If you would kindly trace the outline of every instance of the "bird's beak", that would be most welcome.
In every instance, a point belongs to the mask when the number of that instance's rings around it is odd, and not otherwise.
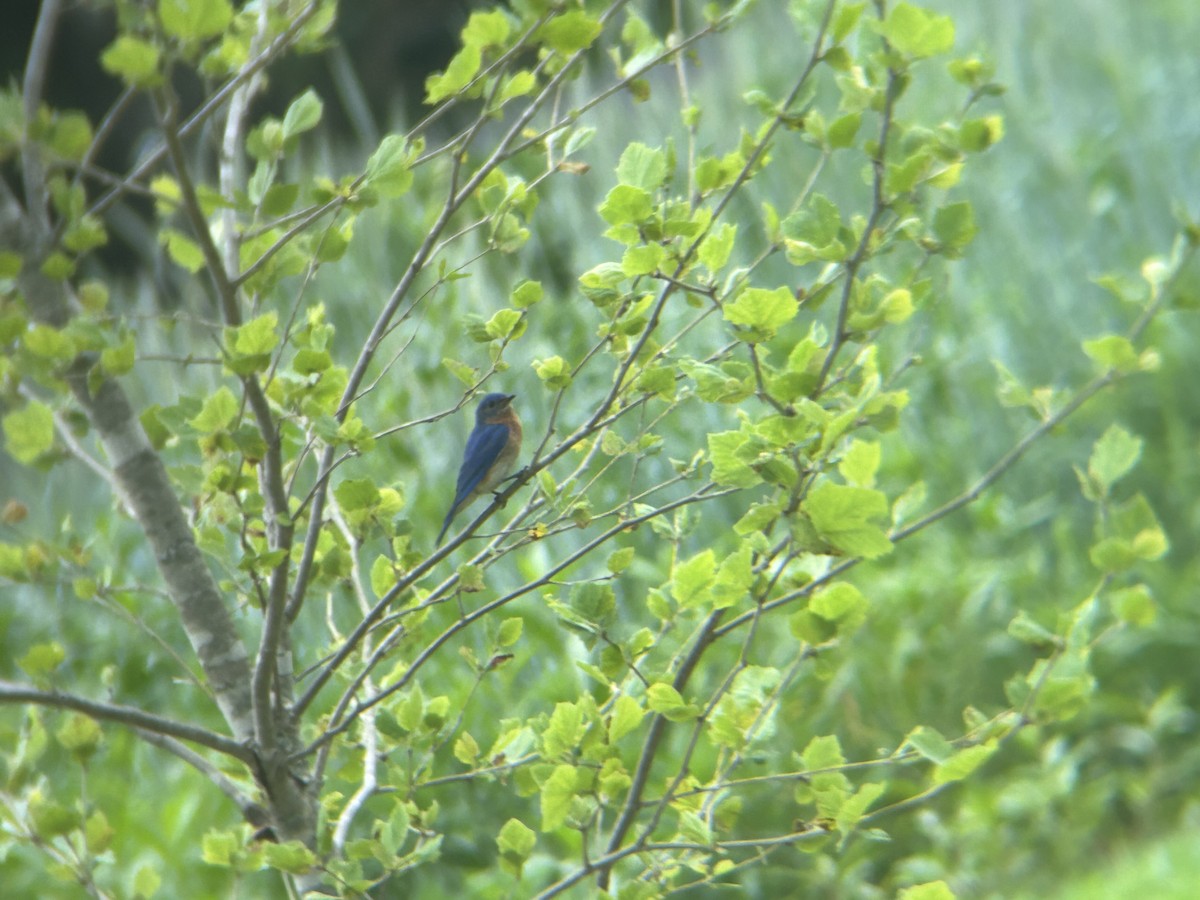
[[[509,395],[505,395],[505,398],[506,402],[511,403],[513,399],[514,400],[517,395],[515,394],[511,394]]]

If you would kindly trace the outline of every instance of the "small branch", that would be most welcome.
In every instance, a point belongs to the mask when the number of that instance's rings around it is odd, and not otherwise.
[[[133,511],[123,487],[112,471],[86,449],[79,441],[72,428],[65,420],[60,412],[55,410],[53,416],[56,432],[72,456],[84,465],[109,485],[121,506],[132,519]],[[28,400],[38,400],[37,396],[29,387],[27,383],[20,383],[19,392]]]
[[[179,184],[183,209],[203,254],[207,269],[216,289],[225,320],[231,326],[241,325],[242,320],[237,287],[231,280],[203,213],[187,164],[175,118],[175,98],[166,90],[159,96],[164,137]],[[262,635],[253,671],[252,692],[256,739],[265,753],[272,751],[278,739],[272,712],[271,691],[276,675],[276,660],[286,622],[287,582],[290,564],[285,551],[284,558],[271,572]],[[266,448],[259,472],[271,550],[290,551],[295,529],[287,513],[287,496],[282,475],[282,459],[279,432],[268,402],[255,374],[242,377],[246,398]]]
[[[132,731],[142,740],[174,755],[190,765],[203,775],[237,805],[243,816],[249,822],[257,826],[265,825],[268,820],[266,811],[258,804],[253,801],[230,779],[209,761],[186,745],[167,735],[134,726]]]
[[[560,895],[592,874],[605,872],[618,862],[630,856],[642,853],[678,851],[694,851],[709,856],[735,850],[758,850],[766,848],[793,845],[808,840],[815,840],[824,837],[829,833],[821,829],[806,829],[781,835],[725,841],[716,841],[711,844],[704,844],[682,841],[666,841],[649,843],[639,847],[633,846],[610,852],[581,866],[578,870],[534,896],[534,900],[547,900]]]
[[[378,751],[377,747],[378,737],[373,709],[363,716],[363,736],[362,740],[363,764],[362,783],[347,803],[337,821],[332,840],[334,852],[340,857],[344,854],[345,845],[354,819],[377,789]]]
[[[245,184],[245,153],[243,141],[245,122],[251,101],[263,82],[261,69],[244,81],[230,96],[218,159],[219,184],[222,196],[231,197]],[[237,211],[231,204],[221,211],[223,250],[223,270],[231,275],[238,269],[240,243]],[[248,56],[255,57],[260,53],[263,39],[268,27],[269,4],[264,3],[259,6],[255,29],[249,41]]]
[[[998,460],[973,484],[957,496],[910,525],[892,532],[889,537],[894,543],[903,540],[976,500],[989,487],[1006,473],[1039,439],[1052,430],[1099,392],[1116,381],[1117,375],[1112,369],[1093,378],[1055,414],[1042,422],[1023,437]]]
[[[185,139],[202,126],[213,114],[224,106],[233,92],[272,62],[287,49],[307,22],[322,7],[317,3],[305,3],[287,28],[257,57],[246,64],[240,72],[209,97],[206,101],[178,130],[179,139]],[[104,212],[145,175],[159,165],[168,154],[168,147],[165,143],[158,146],[144,158],[139,165],[88,210],[89,214],[98,215]]]
[[[405,687],[420,668],[452,637],[475,622],[516,599],[553,581],[555,577],[619,533],[683,506],[735,493],[738,489],[712,490],[716,485],[708,484],[692,494],[634,518],[618,522],[554,566],[546,569],[539,577],[504,595],[464,615],[449,626],[422,650],[399,678],[380,692],[357,705],[345,718],[341,718],[365,677],[364,672],[343,693],[342,698],[329,719],[332,725],[300,754],[307,755],[318,750],[347,728],[358,715]],[[347,653],[346,648],[357,642],[352,634],[346,644],[326,666],[298,704],[298,708],[305,708],[319,687],[336,670]],[[373,622],[379,612],[393,598],[386,596],[373,611],[374,615],[363,622]],[[364,628],[361,623],[355,633]],[[370,664],[363,671],[370,672]]]
[[[52,46],[62,10],[62,0],[42,0],[24,71],[22,100],[25,122],[29,125],[37,121],[44,94],[45,78],[50,65]],[[48,197],[43,168],[39,155],[40,147],[33,140],[26,140],[21,143],[26,212],[36,224],[41,236],[48,236],[50,228],[46,201]]]
[[[343,421],[384,336],[388,333],[393,318],[428,261],[453,216],[492,171],[511,155],[511,148],[535,114],[572,71],[586,51],[580,50],[574,54],[529,103],[499,140],[494,151],[460,188],[457,184],[457,174],[462,163],[461,155],[454,158],[451,190],[422,242],[413,255],[399,281],[381,310],[348,377],[336,417],[339,422]],[[301,608],[311,575],[328,489],[328,476],[334,459],[334,447],[329,447],[321,454],[309,524],[301,557],[286,613],[289,622],[294,619]],[[452,542],[417,568],[422,574],[447,555],[456,545]],[[601,24],[606,23],[628,0],[617,0],[600,17]],[[299,701],[311,700],[327,676],[322,673],[308,693]],[[518,481],[504,496],[509,496],[522,482]],[[411,584],[413,579],[406,579],[405,584]]]
[[[872,207],[855,251],[844,266],[845,277],[832,338],[811,396],[819,396],[826,385],[826,380],[847,337],[845,329],[857,273],[865,261],[870,249],[872,236],[887,206],[883,193],[883,186],[886,170],[887,148],[895,105],[898,99],[898,72],[889,67],[887,71],[887,78],[877,152],[872,161],[873,172],[872,187]]]
[[[231,281],[233,286],[240,287],[250,278],[263,268],[279,251],[292,242],[295,237],[306,230],[319,219],[328,213],[337,211],[345,204],[346,198],[339,196],[329,200],[306,213],[288,229],[248,267]]]
[[[172,720],[132,707],[92,700],[54,690],[45,690],[9,681],[0,681],[0,703],[28,703],[42,706],[76,710],[99,720],[114,722],[136,730],[141,729],[201,745],[247,763],[253,762],[253,755],[247,747],[237,741],[200,727]]]

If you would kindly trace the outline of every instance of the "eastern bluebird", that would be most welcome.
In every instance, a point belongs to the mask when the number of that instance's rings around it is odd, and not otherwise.
[[[516,395],[489,392],[481,401],[476,412],[476,424],[468,439],[458,476],[454,500],[446,516],[435,546],[440,544],[457,512],[479,496],[492,490],[506,478],[513,468],[520,450],[522,435],[522,424],[511,404]]]

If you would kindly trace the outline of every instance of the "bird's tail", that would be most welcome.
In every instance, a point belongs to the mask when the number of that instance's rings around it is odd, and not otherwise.
[[[448,513],[443,523],[443,525],[435,543],[435,549],[441,545],[445,535],[449,528],[453,519],[456,510],[453,507]]]

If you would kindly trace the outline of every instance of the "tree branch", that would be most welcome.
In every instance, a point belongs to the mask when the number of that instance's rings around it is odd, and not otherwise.
[[[252,763],[255,757],[245,744],[203,728],[169,719],[132,707],[92,700],[54,690],[45,690],[14,682],[0,680],[0,703],[26,703],[78,711],[99,720],[113,722],[134,729],[168,736],[200,745],[247,763]]]

